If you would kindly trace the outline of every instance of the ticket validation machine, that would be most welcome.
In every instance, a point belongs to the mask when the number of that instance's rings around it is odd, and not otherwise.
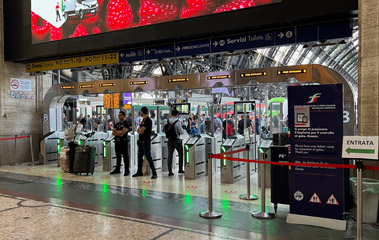
[[[206,158],[205,154],[206,146],[205,138],[199,135],[189,138],[185,145],[184,151],[185,153],[185,177],[188,179],[194,179],[200,176],[205,176],[206,170]]]
[[[112,157],[115,157],[115,155],[112,156],[112,142],[114,138],[114,136],[112,135],[110,136],[104,140],[103,145],[104,149],[103,158],[103,171],[109,171],[113,170],[112,165]]]
[[[162,152],[163,138],[163,134],[156,134],[151,136],[151,154],[155,168],[157,172],[162,171]]]
[[[244,178],[246,177],[246,167],[245,163],[240,162],[236,161],[221,160],[221,182],[223,183],[227,183],[232,184],[239,181]],[[243,136],[234,136],[234,137],[227,139],[223,144],[221,148],[223,153],[224,152],[229,152],[239,150],[245,147],[245,143],[244,138]],[[238,153],[236,153],[231,155],[227,155],[227,157],[240,158],[242,154]]]

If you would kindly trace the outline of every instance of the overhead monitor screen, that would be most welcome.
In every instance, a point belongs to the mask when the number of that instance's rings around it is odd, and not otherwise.
[[[189,103],[184,103],[186,104],[175,104],[174,107],[179,113],[180,114],[189,114],[191,109],[191,108]]]
[[[220,13],[235,10],[282,2],[282,0],[31,0],[31,20],[32,44],[40,43],[97,34],[147,25],[160,23],[195,17]]]

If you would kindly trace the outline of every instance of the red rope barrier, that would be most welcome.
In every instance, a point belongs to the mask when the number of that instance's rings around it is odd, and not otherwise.
[[[259,163],[275,165],[288,166],[310,167],[329,168],[335,168],[352,169],[356,169],[356,165],[346,164],[328,164],[306,163],[295,163],[277,162],[258,160],[251,160],[243,159],[239,158],[225,157],[225,155],[229,155],[241,152],[248,150],[247,148],[243,148],[238,150],[222,153],[211,155],[209,156],[212,158],[224,160],[236,161],[254,163]],[[364,166],[365,171],[366,170],[370,170],[379,171],[379,167],[373,166]]]
[[[356,167],[355,165],[343,164],[326,164],[306,163],[296,163],[276,162],[259,160],[250,160],[238,158],[236,158],[222,157],[216,156],[212,158],[214,158],[224,160],[239,161],[243,162],[258,163],[287,166],[291,166],[310,167],[331,168],[340,168],[351,169],[355,169]]]
[[[0,141],[5,140],[10,140],[21,139],[28,138],[31,136],[23,136],[19,137],[15,137],[5,138],[0,138]]]
[[[244,149],[241,149],[233,151],[222,153],[211,155],[209,156],[212,158],[216,157],[215,156],[219,157],[221,156],[230,155],[241,152],[246,151],[247,151],[247,148],[242,148]]]
[[[373,166],[364,166],[364,170],[370,170],[379,171],[379,167]]]

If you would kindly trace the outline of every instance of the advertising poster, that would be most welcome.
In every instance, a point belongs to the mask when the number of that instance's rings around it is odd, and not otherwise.
[[[142,26],[214,14],[241,9],[281,2],[283,0],[31,0],[31,29],[33,44],[39,43],[79,37]]]
[[[290,133],[291,134],[290,141],[291,149],[289,157],[290,162],[295,163],[310,163],[343,164],[341,157],[341,153],[343,133],[343,88],[341,83],[334,85],[326,85],[296,86],[288,88],[289,119]],[[289,172],[290,184],[290,213],[294,214],[333,219],[340,220],[344,220],[344,192],[345,186],[344,173],[344,169],[309,167],[291,167]]]

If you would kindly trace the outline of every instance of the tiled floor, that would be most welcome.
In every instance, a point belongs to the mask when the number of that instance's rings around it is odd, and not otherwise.
[[[164,174],[152,181],[148,176],[137,178],[110,175],[98,168],[93,176],[78,176],[62,172],[56,165],[5,167],[0,167],[0,239],[233,239],[238,238],[253,239],[342,239],[355,234],[355,223],[348,214],[348,228],[346,232],[308,226],[287,224],[285,222],[289,207],[281,204],[276,219],[260,220],[251,217],[251,211],[260,210],[260,200],[247,202],[239,199],[239,194],[246,193],[246,181],[241,181],[236,184],[221,184],[219,175],[214,176],[214,209],[223,213],[222,218],[213,220],[199,218],[199,212],[208,208],[207,178],[203,177],[195,180],[188,180],[181,176],[168,177]],[[368,239],[379,239],[379,225],[364,224],[364,236]],[[252,178],[252,192],[259,196],[260,192],[257,186],[255,173]],[[270,190],[266,190],[268,210],[272,211],[270,200]]]

